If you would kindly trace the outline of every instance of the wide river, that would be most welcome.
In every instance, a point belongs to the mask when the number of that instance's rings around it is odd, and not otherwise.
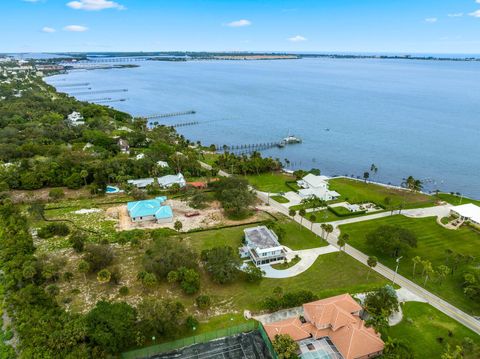
[[[82,100],[105,98],[128,98],[123,102],[113,102],[108,105],[137,116],[194,110],[197,114],[161,119],[160,123],[171,124],[198,121],[197,125],[178,127],[179,132],[194,141],[200,140],[203,144],[234,145],[262,143],[278,141],[290,133],[303,139],[301,144],[261,151],[266,155],[289,160],[292,168],[320,168],[323,174],[363,176],[373,162],[379,169],[372,180],[399,185],[404,177],[412,175],[425,181],[426,190],[436,189],[459,192],[465,195],[480,198],[480,62],[469,62],[357,59],[302,59],[267,61],[207,61],[173,62],[157,61],[139,62],[140,67],[134,68],[98,70],[79,70],[48,78],[48,82],[71,94],[82,92],[87,88],[59,87],[63,84],[90,82],[91,91],[129,89],[124,93],[96,93],[75,96]]]

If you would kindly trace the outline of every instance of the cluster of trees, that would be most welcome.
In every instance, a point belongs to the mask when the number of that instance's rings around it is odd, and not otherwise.
[[[172,171],[182,172],[186,175],[198,176],[206,173],[197,162],[197,153],[188,148],[189,141],[178,135],[172,127],[159,126],[152,130],[147,130],[146,121],[138,119],[132,123],[131,116],[108,107],[78,101],[64,94],[58,93],[40,79],[36,79],[24,90],[21,97],[7,96],[7,100],[0,102],[0,163],[10,163],[0,166],[0,186],[1,190],[16,189],[36,189],[44,187],[59,187],[64,186],[75,189],[90,183],[94,189],[103,189],[107,182],[124,183],[127,179],[161,175],[166,171],[155,164],[160,160],[166,160],[173,165]],[[129,142],[132,156],[137,152],[145,153],[144,159],[133,159],[121,153],[115,136],[119,136]],[[81,112],[86,124],[74,127],[66,121],[67,116],[74,111]],[[128,127],[129,131],[117,130],[121,127]],[[84,147],[88,143],[90,147]]]
[[[364,303],[364,307],[369,315],[366,324],[374,327],[377,332],[381,332],[383,335],[388,326],[388,318],[399,309],[399,302],[394,288],[388,285],[387,285],[374,291],[367,293]]]
[[[417,247],[417,239],[415,233],[408,229],[396,226],[388,225],[383,225],[366,234],[366,243],[372,248],[374,248],[381,253],[396,258],[405,254],[408,253],[409,249]]]
[[[244,155],[238,155],[228,152],[223,153],[215,160],[215,166],[225,170],[232,174],[239,174],[243,175],[254,174],[258,174],[280,170],[282,166],[281,162],[277,159],[273,159],[268,157],[263,158],[259,152],[255,151],[250,156]]]
[[[317,300],[318,298],[315,294],[310,291],[306,290],[302,290],[289,292],[284,292],[283,288],[279,287],[275,287],[273,291],[273,295],[266,297],[262,302],[262,306],[269,311],[275,311],[286,308],[292,308],[298,306]]]
[[[58,292],[53,285],[58,278],[63,264],[51,258],[37,258],[27,221],[16,207],[7,199],[0,204],[0,235],[2,242],[0,249],[0,263],[3,273],[2,282],[5,289],[5,306],[14,326],[21,357],[30,358],[40,357],[45,358],[102,358],[115,354],[132,346],[144,344],[146,340],[152,336],[163,337],[172,337],[180,332],[191,329],[192,323],[196,323],[194,318],[188,317],[182,304],[176,301],[155,299],[144,300],[136,309],[124,302],[114,303],[101,301],[87,314],[77,314],[66,312],[59,307],[54,297]],[[87,263],[88,270],[99,270],[98,276],[114,256],[106,245],[86,245],[83,263]]]
[[[254,193],[250,189],[247,180],[236,177],[223,177],[218,181],[212,182],[210,185],[213,189],[215,193],[215,197],[221,204],[227,215],[233,218],[242,218],[248,216],[250,212],[250,207],[255,203],[256,197]]]

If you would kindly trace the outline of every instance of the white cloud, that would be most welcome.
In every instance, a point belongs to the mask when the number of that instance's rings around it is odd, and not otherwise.
[[[88,30],[88,28],[84,26],[78,25],[68,25],[63,28],[64,31],[73,32],[84,32]]]
[[[42,32],[49,33],[53,33],[57,31],[53,28],[49,27],[43,27],[42,30]]]
[[[471,16],[480,18],[480,10],[477,10],[471,13],[468,14]]]
[[[429,17],[431,18],[427,18],[426,17],[425,22],[430,23],[435,23],[439,20],[435,17]]]
[[[308,40],[304,37],[300,35],[298,35],[288,38],[289,41],[294,42],[303,42]]]
[[[75,1],[67,2],[67,6],[73,9],[78,10],[97,11],[107,9],[115,9],[122,10],[126,9],[124,6],[114,1],[106,0],[79,0]]]
[[[242,27],[249,26],[252,24],[251,21],[244,19],[240,19],[242,20],[233,21],[229,23],[226,24],[226,26],[233,27]]]
[[[461,17],[465,14],[461,13],[452,13],[447,15],[449,16],[447,17]]]

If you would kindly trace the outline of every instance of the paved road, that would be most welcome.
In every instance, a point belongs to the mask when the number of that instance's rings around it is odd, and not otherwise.
[[[473,331],[480,335],[480,321],[464,312],[401,275],[395,275],[395,272],[389,268],[379,263],[374,269],[378,273],[388,279],[393,281],[395,276],[395,284],[405,288],[414,294],[424,299],[431,305],[445,314],[461,323]],[[334,222],[329,222],[337,229],[328,236],[328,242],[332,245],[338,247],[336,243],[338,239],[339,232],[337,226],[340,224],[350,223],[388,216],[391,212],[384,212],[380,213]],[[449,206],[439,206],[420,209],[405,210],[401,213],[407,216],[416,218],[420,217],[437,216],[448,214],[448,210]],[[288,216],[288,209],[275,201],[269,199],[267,194],[262,192],[256,191],[258,197],[263,201],[269,203],[272,208]],[[367,266],[368,256],[354,248],[346,244],[344,249],[346,253]],[[313,225],[313,232],[321,236],[322,232],[319,223]],[[307,219],[302,219],[302,225],[308,229],[311,229],[311,224]],[[300,224],[300,217],[299,214],[293,219]],[[211,166],[200,162],[204,168],[211,168]],[[229,175],[226,173],[219,173],[219,175]]]

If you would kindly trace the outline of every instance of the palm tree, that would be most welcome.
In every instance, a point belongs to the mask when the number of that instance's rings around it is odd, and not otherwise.
[[[373,256],[369,256],[371,257],[368,257],[367,262],[368,266],[373,269],[378,264],[378,260],[377,257]],[[367,280],[368,280],[370,272],[369,270],[367,273]]]
[[[177,232],[181,231],[181,230],[183,226],[182,222],[178,220],[176,222],[175,220],[174,227],[174,228]]]
[[[321,224],[322,234],[322,239],[324,237],[326,224],[324,223]]]
[[[372,164],[370,168],[370,172],[374,173],[372,174],[377,174],[378,170],[378,167],[374,164]]]
[[[300,223],[303,224],[303,219],[306,214],[306,212],[305,208],[301,208],[299,211],[299,216],[300,214],[301,219]]]
[[[366,184],[369,177],[369,172],[367,171],[365,171],[363,175],[363,177]]]
[[[293,209],[289,209],[289,216],[294,220],[295,215],[296,217],[297,211]]]
[[[339,246],[341,252],[343,247],[344,248],[346,244],[346,243],[342,237],[340,237],[337,242],[338,247]]]
[[[84,180],[84,184],[85,186],[87,185],[87,181],[86,180],[89,174],[87,170],[84,169],[80,171],[80,175],[83,179]]]
[[[316,221],[316,219],[317,219],[315,214],[313,213],[311,213],[309,217],[309,219],[311,223],[311,231],[313,231],[313,225]]]
[[[412,176],[408,176],[402,183],[402,187],[404,187],[414,192],[421,191],[423,187],[423,183],[421,180],[417,179],[416,179]]]
[[[82,273],[84,277],[84,281],[86,281],[86,273],[88,273],[90,269],[90,265],[87,261],[83,260],[81,260],[78,265],[78,272]]]
[[[328,235],[333,232],[333,228],[334,229],[332,225],[331,224],[327,224],[325,225],[326,239],[325,237],[326,241],[328,239]]]
[[[416,270],[416,265],[421,263],[422,261],[421,257],[417,256],[416,255],[413,259],[412,257],[413,265],[413,277],[415,276]]]

